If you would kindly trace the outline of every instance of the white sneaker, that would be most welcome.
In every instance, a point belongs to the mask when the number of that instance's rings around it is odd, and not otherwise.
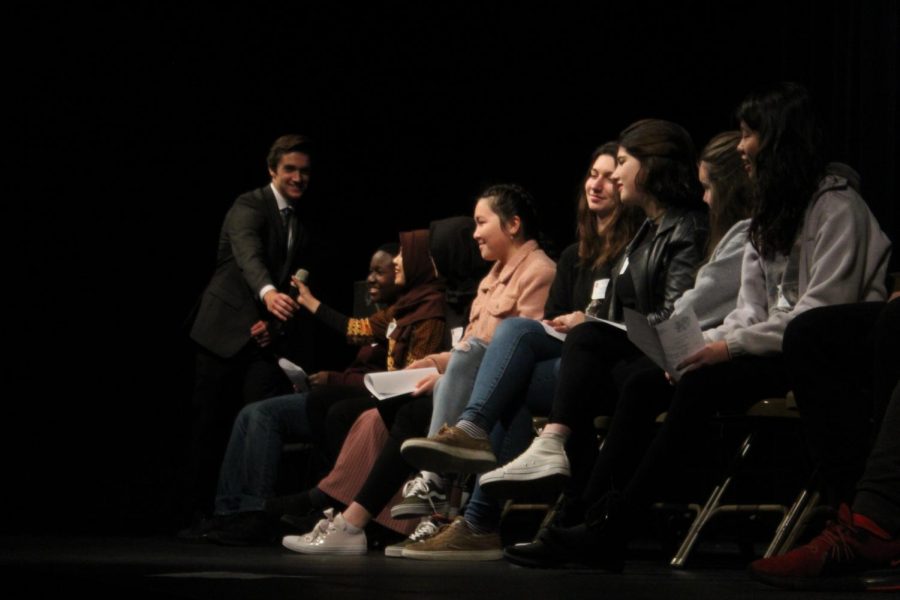
[[[329,508],[324,513],[326,518],[319,521],[310,533],[298,536],[284,536],[282,543],[285,548],[302,554],[321,554],[359,555],[367,553],[367,539],[363,530],[353,533],[348,530],[348,526],[341,513],[334,515],[334,510]]]
[[[395,544],[390,545],[385,548],[384,552],[386,557],[402,557],[404,548],[410,545],[430,538],[436,534],[442,526],[447,524],[451,521],[440,516],[436,515],[435,516],[424,519],[416,528],[412,534],[405,539]]]
[[[539,437],[534,440],[529,448],[517,458],[503,466],[480,476],[480,484],[483,491],[496,498],[512,498],[540,496],[548,496],[558,493],[561,486],[571,473],[568,459],[563,444],[558,438]]]

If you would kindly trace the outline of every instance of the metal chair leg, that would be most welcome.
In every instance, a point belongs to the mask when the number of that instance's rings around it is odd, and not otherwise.
[[[805,528],[810,516],[818,506],[821,494],[817,491],[812,491],[807,487],[801,491],[791,508],[779,525],[774,538],[764,554],[765,558],[785,553],[794,547],[797,539]]]
[[[715,487],[706,503],[694,520],[685,538],[676,554],[670,561],[670,565],[677,568],[681,568],[685,566],[688,557],[701,532],[719,505],[722,497],[729,486],[739,466],[749,452],[754,434],[750,433],[744,440],[737,454],[732,461],[725,478],[720,484]]]

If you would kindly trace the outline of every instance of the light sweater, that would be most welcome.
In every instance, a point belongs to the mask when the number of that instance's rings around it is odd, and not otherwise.
[[[724,339],[732,358],[746,354],[763,356],[781,353],[784,329],[795,315],[815,307],[847,303],[885,300],[885,276],[890,255],[891,244],[861,197],[850,185],[845,177],[829,175],[824,178],[816,195],[807,210],[796,241],[789,256],[778,255],[772,260],[766,260],[748,243],[743,256],[741,284],[736,307],[720,326],[704,333],[707,343]]]

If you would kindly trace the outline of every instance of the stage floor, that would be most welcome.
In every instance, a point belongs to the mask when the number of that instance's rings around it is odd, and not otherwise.
[[[5,598],[48,598],[84,594],[88,598],[288,598],[457,598],[609,598],[774,599],[798,597],[798,593],[769,588],[750,579],[738,555],[705,552],[687,571],[669,568],[662,556],[640,557],[629,562],[625,574],[610,574],[594,571],[536,570],[519,568],[504,562],[428,562],[388,558],[373,552],[361,557],[305,557],[279,548],[226,548],[204,543],[184,543],[171,538],[8,536],[0,538],[0,564]],[[828,593],[828,598],[864,597],[861,593]]]

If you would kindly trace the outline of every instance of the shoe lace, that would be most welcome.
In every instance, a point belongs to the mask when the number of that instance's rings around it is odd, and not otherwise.
[[[312,542],[323,536],[327,535],[329,528],[333,523],[334,513],[333,509],[330,508],[323,511],[325,518],[319,520],[312,530],[305,537],[306,542]]]
[[[430,490],[427,480],[420,476],[418,476],[404,484],[403,491],[403,497],[424,496],[428,494]]]
[[[420,523],[409,537],[410,540],[416,542],[426,539],[434,535],[439,529],[438,525],[431,519],[429,519]]]
[[[820,551],[827,551],[829,557],[838,562],[849,562],[854,558],[855,552],[851,540],[855,537],[853,531],[843,523],[830,521],[820,535],[809,544]]]

